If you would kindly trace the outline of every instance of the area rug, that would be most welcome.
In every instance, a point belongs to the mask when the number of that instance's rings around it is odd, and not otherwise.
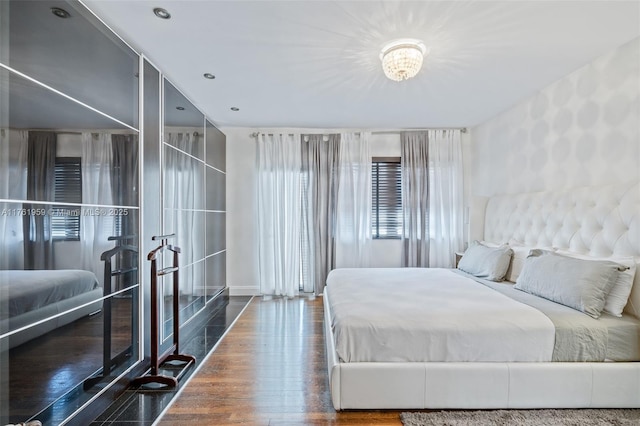
[[[510,426],[595,426],[608,425],[615,426],[640,425],[640,409],[545,409],[541,410],[497,410],[475,411],[449,411],[427,412],[404,412],[400,415],[403,426]]]

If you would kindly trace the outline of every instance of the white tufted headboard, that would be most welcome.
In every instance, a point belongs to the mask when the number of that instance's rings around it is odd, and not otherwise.
[[[493,196],[488,201],[485,213],[484,240],[495,242],[507,242],[512,239],[519,241],[528,246],[552,247],[600,257],[619,256],[633,256],[640,262],[640,182],[625,184],[578,188],[570,190]],[[630,301],[625,310],[640,318],[640,272],[637,272]]]

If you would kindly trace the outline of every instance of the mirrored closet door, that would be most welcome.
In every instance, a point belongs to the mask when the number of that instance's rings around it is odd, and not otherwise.
[[[76,2],[50,1],[3,1],[0,8],[2,22],[0,50],[0,365],[0,424],[16,423],[35,416],[57,424],[139,359],[138,286],[139,195],[138,190],[138,56]]]

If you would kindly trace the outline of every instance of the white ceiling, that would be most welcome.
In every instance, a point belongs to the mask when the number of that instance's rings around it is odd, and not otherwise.
[[[85,4],[134,47],[149,58],[209,117],[219,126],[395,129],[435,127],[470,127],[481,123],[603,54],[640,35],[640,1],[290,1],[84,0]],[[415,79],[399,83],[384,78],[378,56],[381,48],[387,41],[404,37],[422,39],[430,50],[423,69]],[[153,14],[153,7],[163,7],[171,13],[171,20],[161,20]],[[206,72],[216,74],[216,80],[206,80],[201,76]]]

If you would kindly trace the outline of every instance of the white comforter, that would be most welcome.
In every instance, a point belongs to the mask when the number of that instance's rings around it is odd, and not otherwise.
[[[382,268],[378,269],[334,269],[328,276],[325,297],[329,297],[337,353],[343,362],[422,362],[427,361],[494,362],[507,362],[552,361],[555,333],[553,324],[546,316],[534,308],[511,299],[477,282],[446,269],[426,268]]]

